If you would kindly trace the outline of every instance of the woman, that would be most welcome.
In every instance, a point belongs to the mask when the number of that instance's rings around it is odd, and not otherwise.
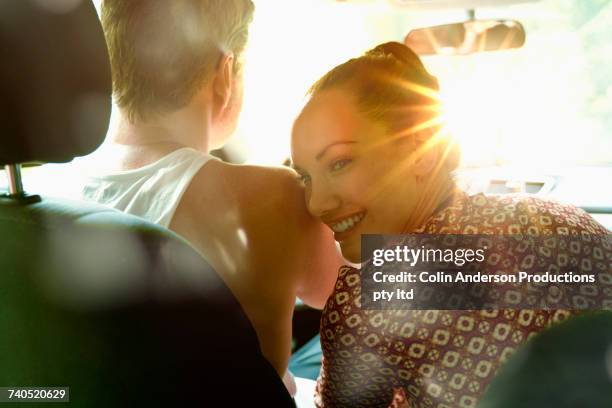
[[[292,138],[292,153],[294,166],[306,188],[306,203],[309,211],[332,230],[345,258],[354,263],[360,262],[361,235],[416,233],[441,234],[582,234],[607,235],[607,230],[582,211],[572,207],[528,197],[467,195],[456,188],[451,173],[458,166],[457,148],[444,132],[439,119],[437,79],[429,74],[419,59],[410,49],[399,43],[385,43],[335,68],[320,79],[310,90],[311,98],[295,122]],[[485,311],[366,311],[360,307],[360,275],[358,269],[343,267],[339,272],[334,292],[328,300],[321,321],[323,360],[316,401],[319,406],[382,407],[392,406],[437,407],[473,406],[501,363],[528,335],[570,315],[568,311],[499,310]],[[604,263],[595,273],[610,273]],[[580,243],[587,249],[599,244]]]

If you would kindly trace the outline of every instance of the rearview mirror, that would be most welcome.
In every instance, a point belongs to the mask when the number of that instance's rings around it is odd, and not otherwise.
[[[466,22],[435,26],[411,30],[405,38],[404,43],[418,54],[423,55],[439,54],[450,55],[463,55],[487,51],[493,51],[523,47],[525,40],[525,30],[520,22],[513,20],[471,20]]]

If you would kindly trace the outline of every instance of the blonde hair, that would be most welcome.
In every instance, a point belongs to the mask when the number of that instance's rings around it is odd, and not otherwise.
[[[114,97],[119,107],[125,111],[130,121],[144,120],[161,113],[171,112],[187,105],[198,90],[206,83],[223,53],[233,52],[236,61],[235,69],[240,70],[240,57],[247,43],[249,25],[253,18],[254,6],[251,0],[103,0],[101,18],[110,53]]]

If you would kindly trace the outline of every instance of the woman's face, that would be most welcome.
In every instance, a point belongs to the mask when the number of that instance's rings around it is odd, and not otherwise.
[[[345,258],[352,262],[360,262],[361,234],[400,234],[410,227],[410,220],[417,201],[418,179],[413,173],[410,153],[412,149],[406,140],[393,140],[392,135],[387,134],[383,126],[370,120],[358,111],[350,96],[342,90],[328,90],[315,95],[308,103],[295,123],[292,136],[292,159],[294,166],[305,186],[306,202],[309,212],[331,228]]]

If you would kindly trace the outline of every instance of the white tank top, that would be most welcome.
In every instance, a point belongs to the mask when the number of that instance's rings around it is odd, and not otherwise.
[[[146,219],[162,226],[168,228],[182,196],[196,174],[202,166],[215,157],[190,148],[181,148],[167,155],[155,162],[136,169],[89,176],[82,190],[83,199],[97,202]]]

